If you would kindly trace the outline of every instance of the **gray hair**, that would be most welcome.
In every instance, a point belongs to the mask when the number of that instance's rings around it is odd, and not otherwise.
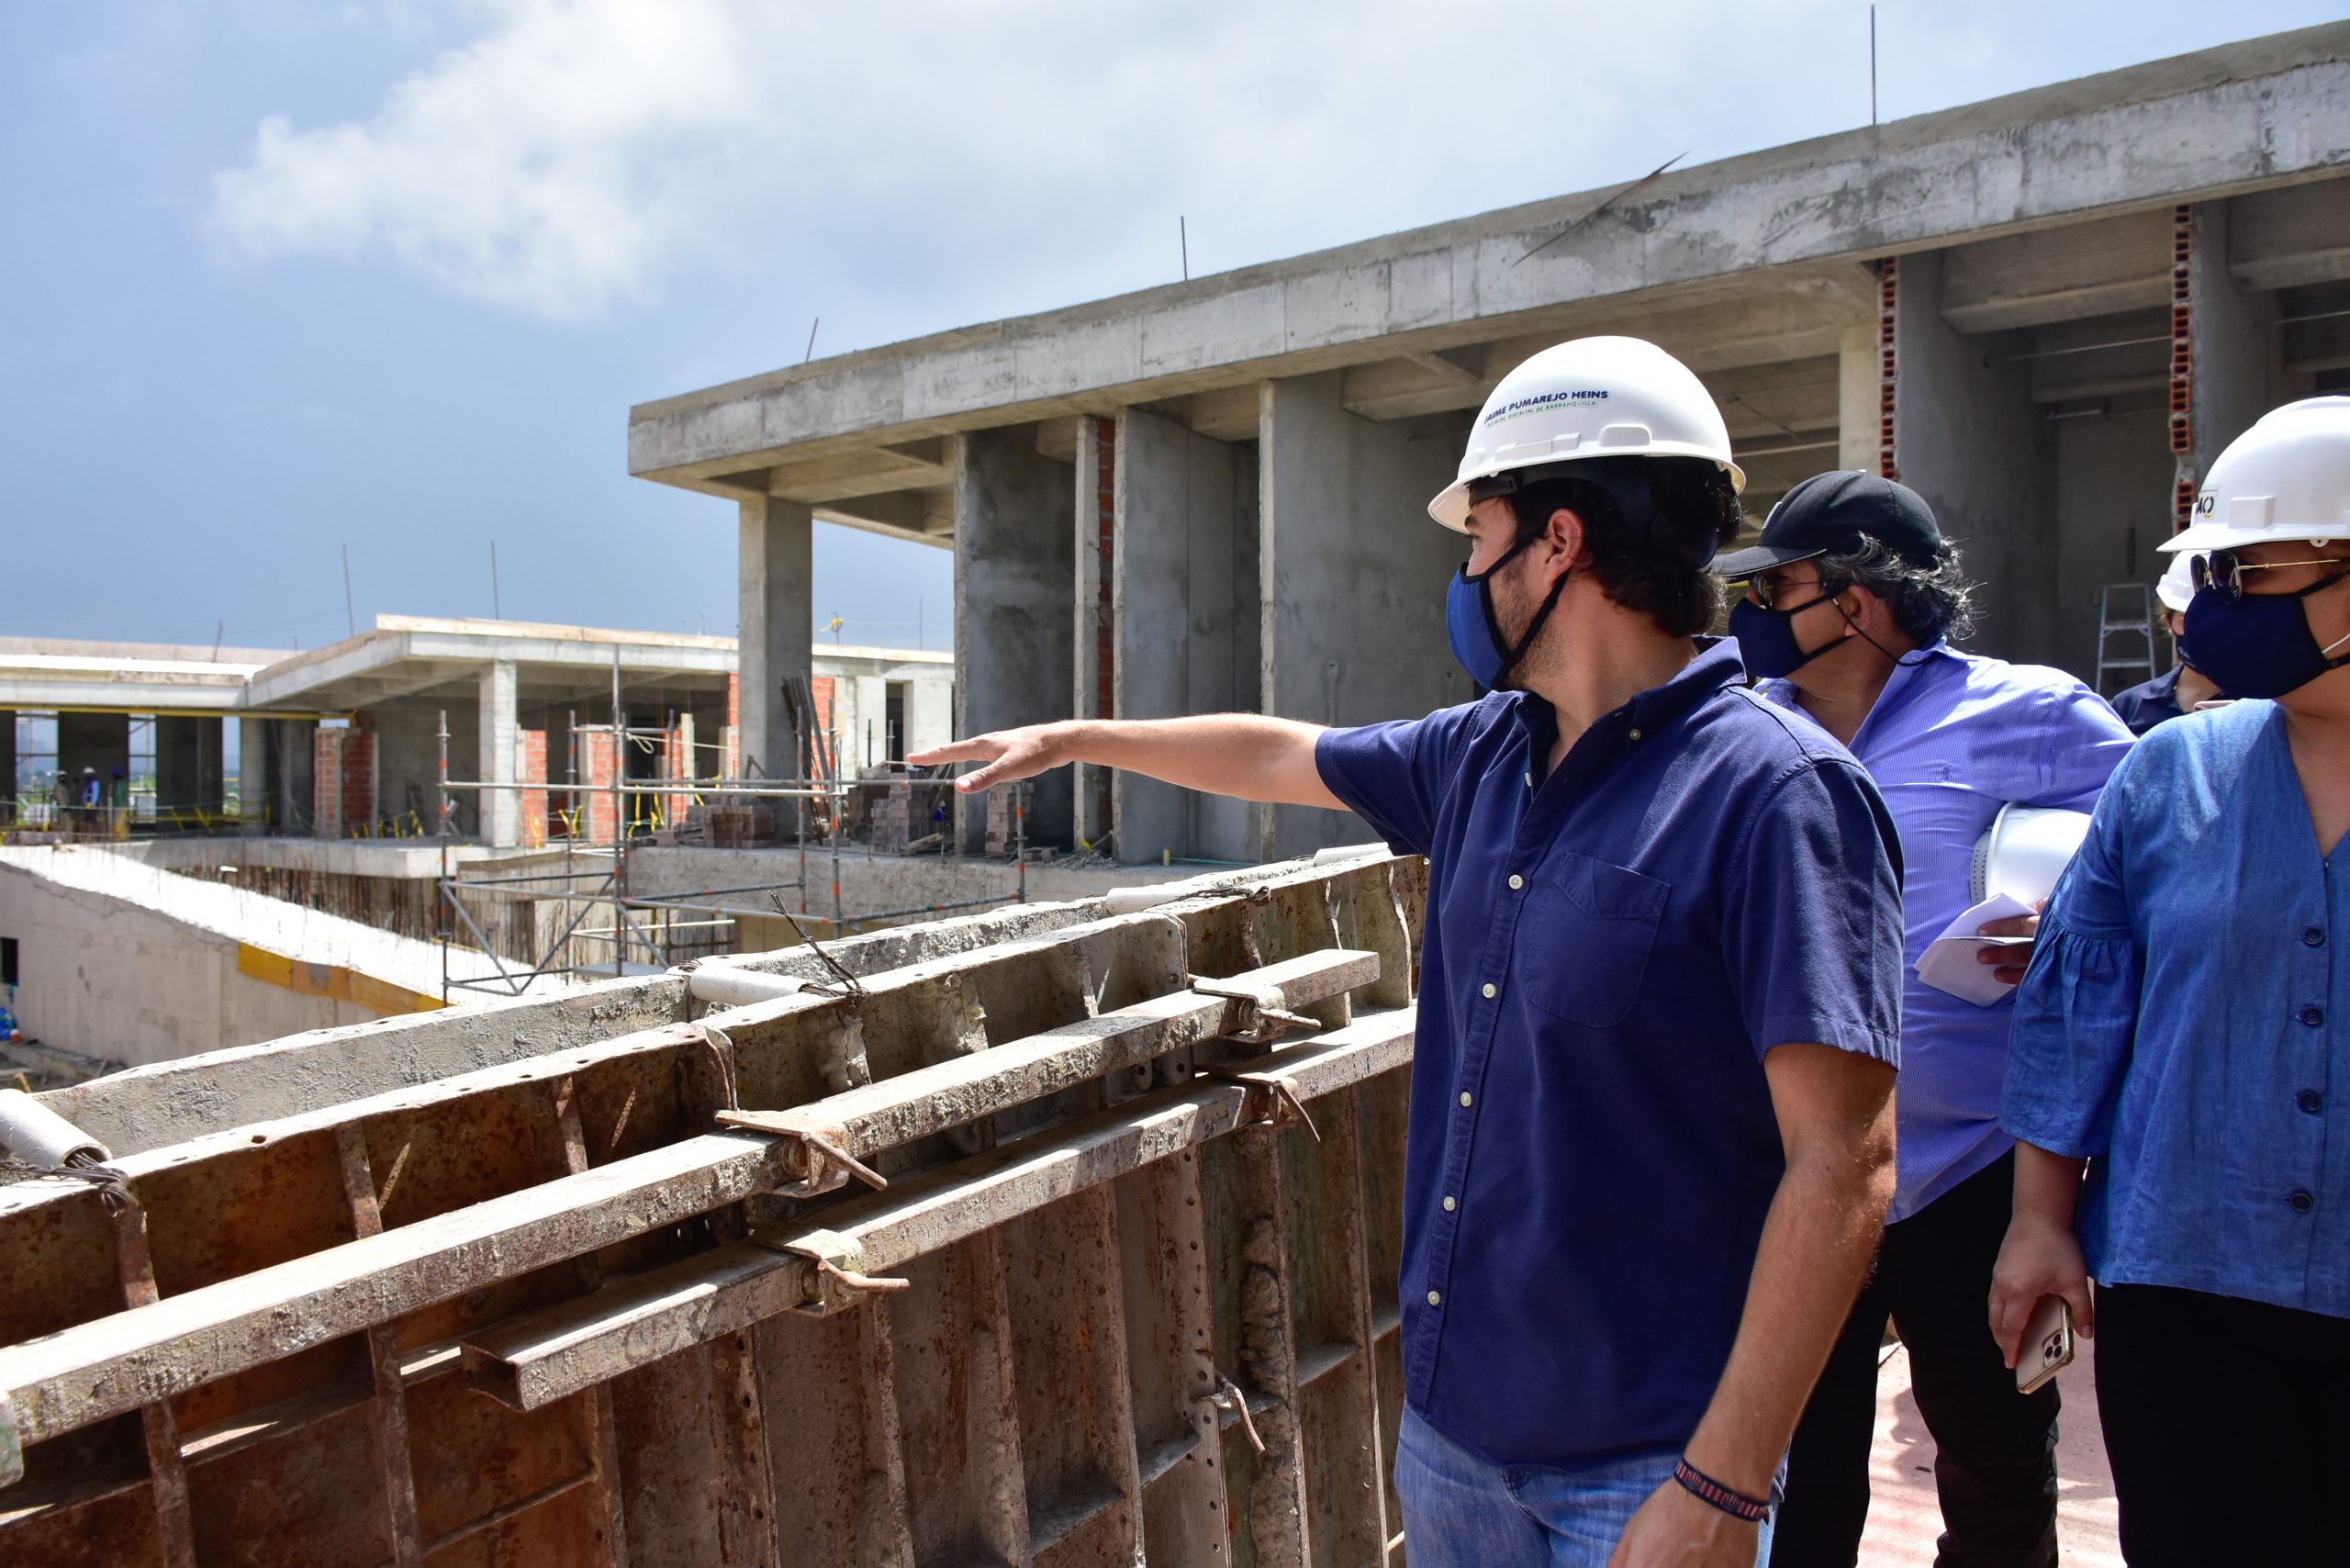
[[[1857,550],[1819,558],[1822,577],[1867,588],[1885,602],[1901,632],[1921,648],[1942,639],[1961,641],[1974,631],[1974,586],[1964,573],[1958,550],[1946,544],[1932,566],[1916,564],[1874,538],[1863,536]]]

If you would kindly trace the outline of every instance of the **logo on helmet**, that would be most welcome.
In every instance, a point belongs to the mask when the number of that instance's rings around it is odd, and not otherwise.
[[[1517,399],[1495,409],[1486,415],[1483,422],[1489,426],[1527,414],[1559,406],[1586,406],[1608,399],[1609,394],[1606,389],[1564,389]]]

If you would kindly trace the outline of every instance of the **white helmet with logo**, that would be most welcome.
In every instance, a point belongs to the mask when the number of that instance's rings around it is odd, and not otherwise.
[[[2299,400],[2270,411],[2213,459],[2197,500],[2193,524],[2158,547],[2165,552],[2198,554],[2278,541],[2350,538],[2350,396],[2327,396]]]
[[[2174,555],[2154,590],[2156,599],[2166,610],[2184,614],[2194,595],[2189,553],[2180,553]]]
[[[1465,532],[1472,503],[1471,484],[1516,469],[1591,458],[1639,455],[1693,457],[1715,462],[1741,491],[1745,476],[1733,462],[1723,416],[1695,374],[1670,353],[1641,339],[1610,336],[1577,339],[1539,352],[1509,372],[1488,398],[1473,427],[1455,481],[1428,503],[1431,517],[1448,528]]]

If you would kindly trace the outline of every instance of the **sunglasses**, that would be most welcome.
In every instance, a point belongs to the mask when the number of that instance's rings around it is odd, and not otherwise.
[[[2335,568],[2313,587],[2320,587],[2350,574],[2350,560],[2332,558],[2266,563],[2244,561],[2232,550],[2218,550],[2190,557],[2189,576],[2196,592],[2213,591],[2231,605],[2244,597],[2244,575],[2250,572],[2313,566]]]
[[[1757,576],[1747,584],[1751,598],[1762,609],[1794,610],[1833,597],[1850,585],[1831,577],[1807,581],[1776,582],[1768,577]],[[1807,590],[1812,590],[1810,599],[1797,599],[1794,603],[1781,603],[1784,596]]]

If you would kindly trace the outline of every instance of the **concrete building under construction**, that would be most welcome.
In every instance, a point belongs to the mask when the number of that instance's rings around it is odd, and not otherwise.
[[[1144,717],[1235,708],[1338,724],[1417,714],[1470,695],[1445,646],[1439,599],[1458,548],[1419,509],[1452,475],[1472,415],[1504,372],[1542,346],[1587,333],[1630,333],[1658,342],[1699,372],[1726,412],[1754,520],[1794,480],[1835,465],[1893,474],[1925,495],[1986,587],[1981,650],[2094,674],[2102,586],[2150,580],[2202,465],[2267,407],[2350,383],[2350,26],[2331,24],[1081,306],[942,333],[642,404],[629,419],[630,471],[733,502],[740,541],[746,752],[784,733],[779,693],[808,644],[810,522],[821,518],[955,552],[957,729],[967,733],[1078,713]],[[1079,775],[1039,792],[1041,832],[1113,841],[1129,861],[1190,854],[1250,861],[1347,837],[1344,818],[1296,808],[1246,812],[1144,780]]]

